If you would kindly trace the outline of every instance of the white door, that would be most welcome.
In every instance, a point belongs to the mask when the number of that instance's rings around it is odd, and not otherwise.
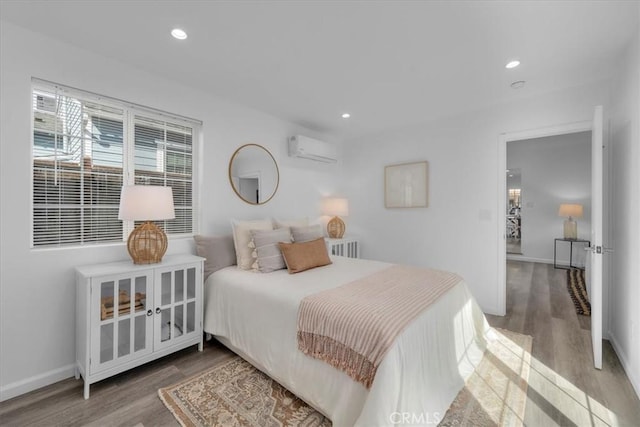
[[[591,232],[591,245],[589,253],[590,261],[590,272],[589,277],[591,292],[590,296],[591,310],[591,330],[594,362],[594,366],[598,369],[602,369],[602,340],[603,260],[603,133],[603,106],[596,106],[594,114],[592,133],[592,209]]]

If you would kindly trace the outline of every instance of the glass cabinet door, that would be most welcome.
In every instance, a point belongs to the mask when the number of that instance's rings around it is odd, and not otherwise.
[[[152,330],[153,324],[151,320],[152,282],[152,274],[148,272],[141,272],[136,274],[123,275],[95,278],[92,282],[92,304],[95,309],[91,310],[95,318],[90,322],[93,326],[92,337],[92,344],[91,371],[96,372],[127,360],[139,357],[152,351]]]
[[[171,345],[179,340],[191,338],[197,329],[196,322],[199,318],[198,307],[196,303],[200,287],[196,285],[198,278],[196,266],[187,266],[179,268],[169,269],[160,272],[157,285],[159,290],[156,300],[160,313],[156,317],[155,341],[156,348]]]

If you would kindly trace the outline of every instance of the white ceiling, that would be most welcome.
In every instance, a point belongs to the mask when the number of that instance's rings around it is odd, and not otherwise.
[[[634,1],[370,1],[116,1],[22,1],[1,0],[0,18],[209,92],[339,138],[350,138],[441,117],[608,77],[616,67],[615,59],[638,24],[638,4]],[[182,27],[190,36],[183,43],[172,38],[168,32],[174,27]],[[506,61],[518,57],[523,65],[511,71],[504,68]],[[515,91],[508,86],[515,80],[527,80],[524,88]],[[353,115],[348,121],[339,117],[345,110]]]

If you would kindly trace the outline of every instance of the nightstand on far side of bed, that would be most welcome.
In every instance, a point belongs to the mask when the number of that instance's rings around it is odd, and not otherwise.
[[[360,246],[358,238],[349,238],[345,237],[343,238],[334,238],[336,239],[328,238],[326,239],[327,243],[327,248],[330,255],[341,256],[352,258],[360,258]]]

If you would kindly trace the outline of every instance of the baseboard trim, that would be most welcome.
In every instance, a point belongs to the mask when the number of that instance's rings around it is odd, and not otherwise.
[[[492,308],[482,309],[483,313],[492,315],[497,316],[503,316],[507,313],[504,313],[499,310],[495,309],[495,307],[490,307]]]
[[[609,340],[621,363],[625,372],[635,391],[639,399],[640,397],[640,378],[635,377],[630,365],[626,356],[622,350],[615,337],[610,331],[609,333]]]
[[[53,370],[0,387],[0,402],[10,399],[29,392],[66,379],[75,375],[75,364],[71,364],[66,366]]]
[[[507,254],[507,260],[519,261],[530,262],[540,263],[547,264],[553,264],[553,260],[549,259],[543,259],[528,257],[523,255],[511,254]]]
[[[506,258],[509,260],[518,261],[531,262],[547,264],[553,265],[554,263],[552,259],[544,259],[534,258],[516,254],[507,254]],[[584,269],[586,267],[583,265],[574,265],[575,268],[580,268]],[[563,269],[569,266],[562,264]]]

